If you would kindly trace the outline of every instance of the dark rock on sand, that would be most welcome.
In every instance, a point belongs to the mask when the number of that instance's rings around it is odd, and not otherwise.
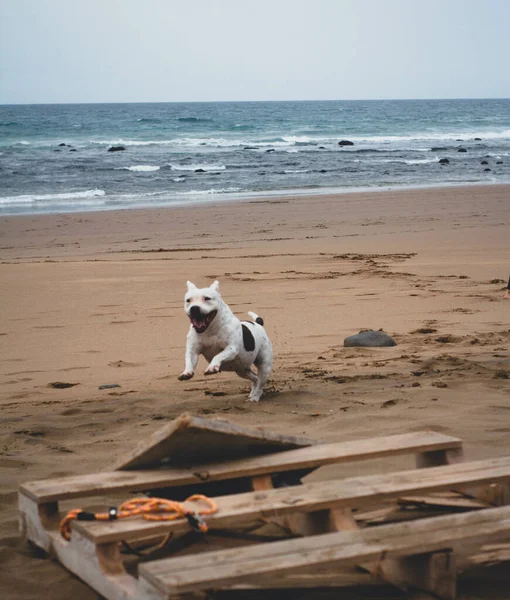
[[[342,140],[338,142],[339,147],[340,146],[353,146],[354,144],[352,141],[348,140]]]
[[[435,339],[436,342],[445,344],[448,343],[453,343],[459,341],[455,336],[449,335],[445,335],[439,337]]]
[[[397,401],[392,399],[386,401],[381,404],[381,408],[386,408],[397,405]]]
[[[488,161],[484,160],[479,164],[483,165],[487,165],[489,164]]]
[[[448,158],[442,158],[438,161],[439,163],[440,164],[449,164],[450,162]]]
[[[77,385],[79,385],[79,383],[58,382],[53,382],[48,384],[48,387],[56,389],[65,389],[73,387]]]
[[[364,331],[352,336],[345,338],[344,343],[344,347],[384,347],[395,346],[396,342],[387,334],[381,331]]]
[[[466,153],[467,151],[467,149],[462,147],[461,147],[456,151]]]
[[[497,379],[499,378],[504,379],[509,379],[510,377],[510,372],[508,371],[503,370],[499,370],[494,373],[494,378]]]
[[[113,152],[124,151],[127,149],[123,146],[113,146],[108,149],[108,152]]]

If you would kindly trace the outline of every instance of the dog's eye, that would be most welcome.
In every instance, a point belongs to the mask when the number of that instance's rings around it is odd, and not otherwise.
[[[189,298],[187,299],[186,300],[187,303],[191,302],[191,299]]]
[[[204,297],[204,301],[209,301],[212,299],[209,297]]]

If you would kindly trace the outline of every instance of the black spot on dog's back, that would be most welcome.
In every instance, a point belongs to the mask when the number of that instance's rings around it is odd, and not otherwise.
[[[262,326],[264,325],[264,320],[260,317],[256,317],[258,318],[254,321],[258,324]]]
[[[246,351],[253,351],[255,348],[255,340],[253,335],[249,327],[242,323],[243,343],[244,347]]]

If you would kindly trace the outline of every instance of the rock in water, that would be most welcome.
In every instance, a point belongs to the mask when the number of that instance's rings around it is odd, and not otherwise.
[[[381,331],[376,331],[373,330],[369,331],[364,331],[352,336],[345,338],[344,343],[344,347],[382,347],[395,346],[396,342],[387,334]]]
[[[355,143],[349,140],[342,140],[338,142],[339,147],[340,146],[353,146],[354,144]]]
[[[108,149],[108,152],[113,152],[124,151],[127,149],[123,146],[113,146]]]

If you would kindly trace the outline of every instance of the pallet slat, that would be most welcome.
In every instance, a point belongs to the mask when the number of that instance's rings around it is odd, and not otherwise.
[[[190,464],[204,464],[226,460],[233,456],[244,458],[286,450],[314,445],[315,441],[308,438],[279,434],[261,427],[254,429],[246,428],[223,420],[209,419],[195,416],[185,413],[167,425],[154,432],[146,441],[140,442],[136,448],[125,457],[116,462],[113,467],[114,470],[136,469],[150,467],[154,468],[160,464],[175,466],[186,466]]]
[[[25,483],[20,486],[21,492],[38,503],[43,503],[69,499],[108,492],[133,491],[181,486],[268,474],[270,473],[314,469],[320,466],[357,460],[365,460],[395,455],[436,451],[455,450],[461,448],[462,444],[460,439],[433,432],[415,432],[385,437],[328,444],[320,444],[309,447],[283,451],[273,454],[200,466],[195,469],[173,468],[136,471],[113,471],[87,475],[66,477]]]
[[[312,570],[316,567],[331,567],[426,553],[452,548],[459,543],[472,543],[479,540],[510,538],[510,507],[484,509],[476,512],[383,526],[364,530],[336,533],[239,549],[213,552],[200,556],[200,569],[195,556],[161,560],[139,566],[139,579],[167,595],[214,588],[226,588],[231,587],[246,579],[250,581],[261,575],[291,574],[299,571]]]
[[[357,508],[405,495],[455,489],[471,488],[476,485],[506,481],[510,481],[510,457],[499,458],[425,469],[405,471],[383,475],[375,475],[320,482],[312,482],[299,486],[240,494],[216,498],[219,512],[208,517],[207,522],[211,528],[223,528],[234,527],[257,520],[299,512],[308,512],[342,507]],[[99,543],[121,540],[128,541],[155,534],[189,530],[186,521],[160,522],[156,523],[135,518],[111,522],[76,522],[73,526],[85,536]]]

